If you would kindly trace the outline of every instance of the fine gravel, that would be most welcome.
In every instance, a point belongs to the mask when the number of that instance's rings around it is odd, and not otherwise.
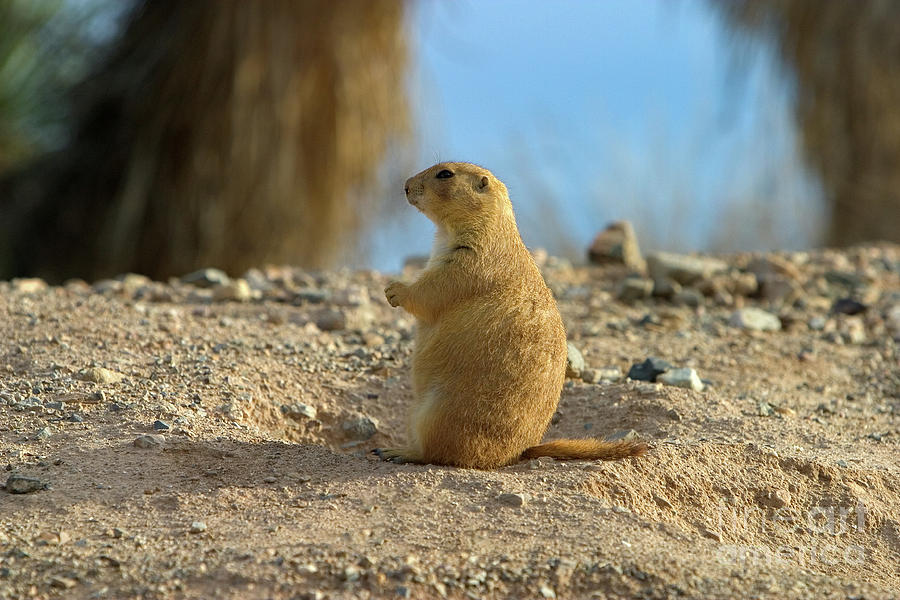
[[[533,460],[492,471],[381,463],[370,450],[404,443],[414,322],[382,298],[389,276],[372,272],[309,272],[287,267],[255,268],[236,280],[212,269],[162,283],[133,274],[93,283],[73,280],[57,288],[35,278],[0,283],[0,492],[0,598],[726,598],[895,598],[900,590],[900,245],[793,253],[648,257],[652,279],[618,264],[576,266],[538,251],[535,256],[559,302],[573,349],[568,379],[547,437],[643,438],[651,445],[646,456],[619,462]]]

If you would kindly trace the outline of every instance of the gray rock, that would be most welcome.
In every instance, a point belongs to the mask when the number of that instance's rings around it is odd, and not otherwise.
[[[297,404],[285,405],[281,405],[280,409],[283,415],[294,420],[315,419],[317,415],[317,411],[315,407],[306,404],[298,403]]]
[[[152,425],[152,428],[157,431],[166,431],[170,429],[170,426],[166,423],[160,420],[155,420]]]
[[[46,489],[47,485],[37,478],[29,477],[17,474],[11,474],[7,480],[5,486],[6,492],[13,494],[25,494]]]
[[[212,268],[206,268],[187,274],[181,278],[181,282],[194,285],[203,288],[210,288],[219,285],[225,285],[229,283],[230,279],[224,271]]]
[[[652,295],[654,288],[654,283],[652,279],[637,277],[627,277],[620,282],[616,292],[616,296],[620,301],[627,302],[632,302],[648,298]]]
[[[363,415],[358,417],[348,419],[343,422],[341,426],[342,430],[347,438],[354,440],[364,441],[369,439],[377,433],[377,421],[367,416]]]
[[[567,354],[566,377],[575,379],[580,378],[581,374],[585,367],[584,359],[581,353],[573,343],[567,341]]]
[[[323,331],[333,331],[347,329],[347,314],[343,311],[331,308],[324,308],[316,312],[313,316],[313,320],[317,327]]]
[[[655,281],[669,278],[683,285],[690,285],[696,282],[727,270],[729,265],[723,261],[714,258],[683,255],[666,252],[654,252],[647,255],[647,264],[650,277]]]
[[[498,497],[499,502],[505,506],[516,507],[520,507],[524,506],[528,499],[528,494],[510,493],[501,493]]]
[[[581,380],[586,383],[600,383],[600,378],[597,374],[596,369],[582,369],[581,374]]]
[[[117,292],[123,288],[122,282],[111,279],[104,279],[94,283],[91,287],[92,291],[97,294],[108,295]]]
[[[357,307],[369,304],[370,300],[368,290],[364,287],[357,285],[349,285],[334,291],[332,299],[336,305],[346,307]]]
[[[52,410],[60,410],[64,408],[64,403],[59,401],[52,401],[44,404],[45,408]]]
[[[703,294],[699,291],[693,288],[684,288],[673,295],[671,301],[678,306],[687,306],[693,308],[695,308],[703,304]]]
[[[697,373],[693,368],[673,368],[657,376],[656,381],[668,385],[690,389],[700,392],[704,389],[704,385]]]
[[[51,427],[44,427],[35,434],[34,439],[37,440],[43,440],[49,438],[53,433]]]
[[[791,261],[772,254],[758,257],[750,261],[746,267],[746,271],[754,275],[760,280],[774,276],[786,277],[792,280],[799,280],[801,275],[799,269]]]
[[[633,364],[628,373],[627,377],[633,380],[655,382],[658,375],[663,373],[668,370],[673,368],[673,365],[664,360],[654,357],[649,357],[643,362]]]
[[[164,436],[156,434],[152,435],[143,435],[139,436],[133,441],[133,445],[138,448],[146,449],[159,448],[164,444],[165,440]]]
[[[641,254],[635,232],[631,223],[627,221],[612,222],[601,232],[595,238],[588,251],[589,261],[597,264],[618,263],[623,264],[631,270],[638,273],[646,273],[646,264]]]
[[[669,278],[664,278],[662,279],[653,280],[654,284],[652,295],[658,297],[667,298],[671,298],[682,291],[682,286],[677,282]]]
[[[609,441],[628,441],[640,439],[638,433],[632,429],[627,430],[620,430],[604,438]]]
[[[832,306],[831,311],[836,314],[857,315],[866,312],[869,308],[867,305],[852,298],[842,298],[835,301]]]
[[[779,331],[781,328],[781,321],[776,315],[755,307],[747,307],[738,310],[733,313],[729,321],[730,325],[744,329],[762,331]]]
[[[80,423],[84,421],[84,418],[80,415],[76,413],[72,413],[67,419],[68,422],[76,423]]]
[[[270,281],[262,271],[256,268],[251,268],[246,271],[242,277],[248,284],[253,291],[265,292],[268,291],[274,287],[273,283]]]
[[[803,295],[803,288],[794,280],[785,276],[777,275],[772,275],[760,280],[760,294],[762,298],[774,305],[791,305]]]
[[[320,304],[325,302],[330,299],[331,295],[328,291],[310,288],[305,288],[296,291],[293,298],[295,304],[305,303],[316,304]]]

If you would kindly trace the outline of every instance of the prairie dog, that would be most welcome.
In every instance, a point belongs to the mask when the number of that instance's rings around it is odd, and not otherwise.
[[[643,454],[647,445],[633,441],[561,440],[540,444],[556,408],[564,382],[567,354],[566,335],[557,305],[520,236],[506,186],[485,169],[468,163],[446,162],[433,166],[406,180],[407,200],[438,226],[432,253],[424,271],[414,283],[391,282],[384,292],[391,306],[403,308],[418,320],[412,364],[413,400],[407,447],[374,450],[382,459],[395,462],[430,463],[482,469],[496,468],[526,458],[549,456],[560,459],[616,459]]]

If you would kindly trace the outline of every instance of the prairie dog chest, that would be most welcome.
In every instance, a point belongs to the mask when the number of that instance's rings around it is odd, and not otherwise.
[[[455,245],[451,233],[442,227],[438,227],[432,245],[430,257],[426,265],[426,270],[440,266],[446,259],[448,255],[452,252]]]

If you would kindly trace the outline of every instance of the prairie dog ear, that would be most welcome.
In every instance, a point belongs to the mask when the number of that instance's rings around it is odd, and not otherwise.
[[[476,187],[478,191],[485,191],[489,186],[490,182],[488,176],[482,176],[478,182],[476,183]]]

